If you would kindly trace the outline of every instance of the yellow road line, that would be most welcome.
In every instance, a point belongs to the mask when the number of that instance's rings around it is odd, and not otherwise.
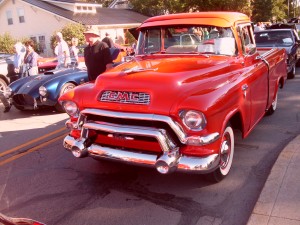
[[[64,137],[65,137],[66,134],[64,134],[62,135],[57,137],[41,144],[30,149],[25,152],[20,153],[0,162],[0,166],[1,166],[8,163],[21,157],[25,155],[40,149],[41,148],[46,146]]]
[[[13,152],[17,151],[22,148],[34,143],[50,136],[60,132],[64,130],[66,130],[66,128],[64,127],[60,129],[59,129],[48,134],[42,136],[38,138],[32,140],[28,142],[18,146],[9,150],[3,151],[5,152],[0,153],[0,157],[4,156]]]

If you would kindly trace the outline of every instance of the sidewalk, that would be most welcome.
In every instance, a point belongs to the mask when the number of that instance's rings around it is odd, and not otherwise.
[[[289,143],[281,153],[274,165],[257,202],[251,215],[247,225],[300,225],[300,135],[299,135]]]

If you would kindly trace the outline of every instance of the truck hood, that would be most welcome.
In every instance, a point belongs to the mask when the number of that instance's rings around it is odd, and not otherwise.
[[[122,64],[116,67],[108,72],[101,75],[96,79],[95,86],[93,91],[85,91],[91,94],[90,98],[85,97],[83,103],[85,107],[95,107],[94,100],[102,102],[98,107],[114,110],[116,109],[124,111],[136,111],[144,112],[150,110],[154,112],[163,114],[169,112],[173,104],[184,100],[187,96],[205,94],[209,93],[228,82],[228,76],[223,75],[229,73],[233,68],[233,58],[226,56],[201,56],[197,55],[192,57],[170,57],[150,58],[136,58],[130,62]],[[132,93],[136,94],[138,93],[147,94],[149,102],[148,104],[137,102],[129,97]],[[131,105],[136,104],[134,108]],[[102,98],[105,93],[106,97]],[[95,99],[90,101],[87,99]]]

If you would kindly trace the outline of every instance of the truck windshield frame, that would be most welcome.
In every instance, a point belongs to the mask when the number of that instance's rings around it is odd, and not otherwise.
[[[202,54],[225,55],[233,56],[237,54],[237,45],[231,28],[221,27],[216,27],[204,25],[175,25],[172,26],[144,28],[140,30],[137,47],[137,55],[164,54]]]

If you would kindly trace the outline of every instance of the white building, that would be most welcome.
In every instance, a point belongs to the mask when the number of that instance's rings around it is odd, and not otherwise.
[[[138,27],[147,17],[129,9],[125,9],[124,5],[120,8],[120,1],[114,1],[110,8],[103,8],[101,4],[89,3],[81,1],[67,0],[0,0],[0,34],[8,33],[15,38],[26,38],[30,37],[42,46],[43,52],[41,55],[46,56],[50,56],[53,54],[50,45],[50,39],[54,32],[60,30],[69,23],[80,23],[84,25],[92,25],[97,26],[102,38],[106,32],[107,32],[120,43],[124,38],[124,30],[135,27]]]

